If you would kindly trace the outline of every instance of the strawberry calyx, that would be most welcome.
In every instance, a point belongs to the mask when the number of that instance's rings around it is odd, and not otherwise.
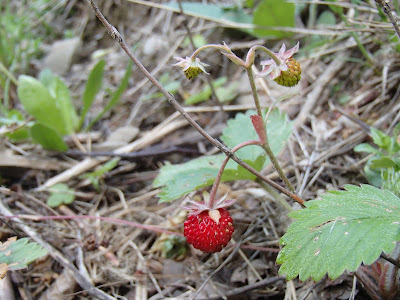
[[[189,216],[193,215],[197,215],[204,211],[218,211],[219,208],[225,208],[229,206],[230,206],[236,202],[236,199],[226,199],[227,195],[226,193],[222,198],[221,198],[216,201],[210,201],[210,196],[208,192],[207,191],[203,191],[203,197],[204,201],[202,202],[190,200],[188,200],[188,203],[192,205],[184,206],[181,207],[189,211]],[[214,213],[211,214],[214,215],[213,221],[215,217],[218,221],[219,217],[216,217],[217,213],[214,212]]]

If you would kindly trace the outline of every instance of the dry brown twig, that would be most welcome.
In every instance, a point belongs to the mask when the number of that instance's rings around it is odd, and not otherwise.
[[[400,29],[398,25],[397,21],[394,17],[390,6],[388,2],[383,0],[375,0],[376,3],[380,6],[383,11],[389,18],[396,32],[400,39]]]

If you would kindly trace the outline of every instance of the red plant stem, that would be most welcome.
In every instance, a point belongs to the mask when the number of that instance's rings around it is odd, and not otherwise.
[[[213,185],[210,194],[209,201],[209,205],[212,209],[215,203],[216,194],[222,175],[225,168],[230,158],[228,155],[224,160],[220,168]],[[252,141],[247,141],[239,144],[233,148],[232,148],[231,152],[234,153],[240,149],[246,146],[253,145],[260,145],[263,143],[259,140],[250,140]]]
[[[110,24],[105,18],[93,0],[87,0],[93,9],[96,15],[106,28],[113,39],[118,42],[121,47],[132,61],[149,80],[166,98],[169,103],[205,138],[227,156],[260,179],[299,203],[304,207],[304,200],[290,191],[271,180],[244,162],[232,153],[227,147],[207,133],[180,105],[173,95],[164,89],[162,85],[154,78],[147,69],[143,66],[123,40],[120,34],[115,27]]]

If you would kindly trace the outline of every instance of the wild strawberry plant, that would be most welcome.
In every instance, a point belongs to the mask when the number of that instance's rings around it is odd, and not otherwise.
[[[279,242],[283,245],[276,262],[281,265],[279,273],[290,279],[299,276],[300,280],[305,280],[311,277],[314,281],[320,280],[326,273],[333,280],[346,271],[355,272],[362,264],[371,265],[383,255],[390,255],[400,238],[400,199],[389,190],[382,190],[369,185],[354,186],[346,185],[345,190],[327,192],[318,199],[305,202],[293,193],[293,187],[283,172],[275,156],[284,146],[291,132],[291,124],[287,120],[287,116],[275,109],[263,111],[260,107],[252,69],[256,51],[267,54],[271,59],[261,61],[262,70],[255,75],[266,76],[280,85],[290,87],[296,85],[301,77],[300,63],[292,57],[299,50],[299,43],[287,51],[284,44],[277,54],[262,46],[254,46],[249,50],[245,60],[237,57],[225,43],[221,45],[208,45],[198,48],[191,57],[179,58],[176,66],[181,67],[187,78],[192,79],[202,73],[206,73],[207,64],[199,60],[199,53],[207,49],[216,49],[233,62],[246,70],[257,110],[237,115],[235,119],[229,120],[221,138],[234,154],[257,171],[261,170],[271,161],[286,185],[279,190],[285,190],[294,200],[299,202],[303,208],[288,215],[295,219]],[[219,182],[243,179],[255,180],[256,176],[222,154],[195,159],[182,165],[165,165],[154,182],[155,186],[161,187],[160,201],[171,201],[198,189],[213,185],[210,194],[205,194],[203,202],[190,201],[191,206],[185,207],[189,212],[189,219],[184,223],[186,240],[196,248],[206,252],[220,251],[228,242],[233,232],[232,222],[226,208],[234,203],[234,199],[215,199]],[[374,150],[380,162],[385,158],[379,151]],[[389,154],[398,150],[392,142]],[[369,146],[361,146],[359,151],[371,150]],[[382,136],[375,133],[375,142]],[[397,165],[397,160],[391,159],[392,164]]]

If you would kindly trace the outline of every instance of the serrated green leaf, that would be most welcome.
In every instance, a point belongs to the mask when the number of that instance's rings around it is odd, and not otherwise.
[[[44,148],[49,150],[62,151],[67,151],[68,147],[59,133],[52,128],[44,124],[40,123],[35,123],[29,130],[30,135],[36,143],[40,144]]]
[[[55,185],[50,188],[51,194],[47,200],[47,204],[51,207],[57,207],[61,205],[62,204],[69,204],[73,202],[75,198],[74,194],[74,190],[69,188],[67,184],[59,183]]]
[[[256,8],[253,14],[253,24],[258,27],[253,31],[256,36],[265,38],[266,37],[270,37],[281,38],[286,37],[292,35],[292,33],[283,31],[267,29],[261,27],[273,27],[278,26],[295,27],[295,4],[283,1],[269,0],[263,0]]]
[[[288,280],[298,276],[303,281],[310,277],[315,281],[319,281],[327,272],[331,279],[337,278],[346,270],[352,272],[357,270],[361,263],[368,265],[377,260],[382,252],[390,255],[400,237],[400,199],[387,190],[381,190],[369,185],[355,186],[347,185],[344,191],[329,192],[321,196],[321,200],[309,201],[305,204],[307,208],[288,214],[296,220],[288,229],[286,234],[281,238],[280,243],[284,246],[277,257],[277,263],[282,264],[278,274],[286,274]]]
[[[103,84],[103,76],[104,72],[105,60],[100,60],[93,68],[90,73],[86,84],[85,89],[82,100],[83,106],[81,113],[79,124],[79,128],[81,127],[84,121],[85,117],[91,106],[97,94],[100,90]]]
[[[160,173],[153,183],[155,187],[162,187],[159,196],[161,202],[171,201],[197,189],[212,185],[220,167],[226,156],[222,154],[198,158],[183,164],[175,165],[167,165],[160,169]],[[242,142],[256,139],[257,136],[250,120],[250,115],[256,113],[253,111],[249,111],[245,114],[240,113],[236,115],[235,119],[229,120],[227,128],[223,132],[222,140],[231,148]],[[291,124],[287,122],[286,115],[276,110],[271,113],[267,123],[267,128],[269,136],[269,141],[273,152],[277,154],[281,151],[287,140],[291,132]],[[264,152],[259,146],[248,146],[237,152],[237,156],[257,170],[261,170],[268,162]],[[254,180],[255,176],[240,166],[235,161],[230,160],[225,168],[221,181],[244,180]]]
[[[16,270],[26,268],[28,264],[41,257],[47,254],[47,250],[44,249],[39,245],[35,243],[27,243],[29,242],[28,238],[23,238],[16,240],[16,238],[10,238],[7,242],[3,243],[0,242],[0,263],[6,263],[9,270]]]

